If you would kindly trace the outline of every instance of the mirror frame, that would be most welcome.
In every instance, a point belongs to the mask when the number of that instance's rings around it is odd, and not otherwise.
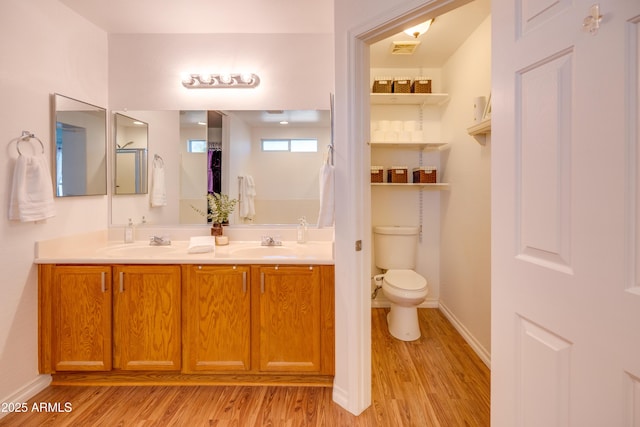
[[[54,93],[52,97],[52,108],[53,112],[52,131],[54,142],[52,146],[53,179],[56,197],[89,196],[107,195],[107,171],[108,167],[107,154],[107,109],[60,94]],[[84,148],[93,147],[98,155],[95,165],[88,165],[85,157],[84,171],[80,171],[81,175],[88,176],[98,164],[102,170],[102,174],[95,174],[96,182],[90,186],[93,190],[85,188],[83,192],[73,193],[65,192],[62,182],[59,182],[59,176],[61,180],[65,171],[62,160],[65,151],[61,147],[62,155],[58,157],[59,143],[64,145],[63,136],[58,133],[58,123],[67,123],[59,121],[59,117],[64,113],[68,114],[74,112],[97,113],[101,122],[101,129],[99,124],[85,140]],[[79,122],[83,122],[83,116],[78,116]],[[78,181],[77,177],[73,177],[70,181]],[[67,105],[66,109],[62,109],[63,105]],[[77,167],[77,159],[73,163]]]

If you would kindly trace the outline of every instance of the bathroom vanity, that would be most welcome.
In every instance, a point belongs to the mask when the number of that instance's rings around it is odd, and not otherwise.
[[[233,241],[229,246],[218,247],[214,253],[189,254],[186,250],[187,242],[178,240],[168,247],[151,247],[145,241],[127,245],[111,241],[96,242],[95,238],[78,250],[72,240],[67,244],[41,244],[37,252],[39,279],[39,370],[52,375],[54,384],[310,384],[331,386],[334,372],[334,268],[331,242],[312,242],[302,245],[287,241],[280,247],[262,247],[256,241]]]

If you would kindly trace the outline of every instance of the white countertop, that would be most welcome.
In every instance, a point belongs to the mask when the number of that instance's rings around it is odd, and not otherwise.
[[[189,240],[175,240],[168,246],[150,246],[148,240],[138,240],[132,243],[124,243],[120,240],[116,241],[108,240],[109,233],[105,231],[38,242],[36,246],[35,263],[40,264],[306,264],[334,265],[333,241],[321,240],[298,244],[297,242],[284,240],[281,246],[266,247],[260,245],[260,240],[231,240],[229,244],[224,246],[216,246],[214,252],[200,253],[188,253]]]

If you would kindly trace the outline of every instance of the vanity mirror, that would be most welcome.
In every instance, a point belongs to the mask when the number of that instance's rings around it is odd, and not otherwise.
[[[148,146],[148,124],[142,121],[119,113],[114,113],[114,120],[115,160],[114,164],[115,176],[115,183],[114,194],[118,195],[127,194],[146,194],[148,191],[148,180],[147,176],[148,164],[148,158],[147,154]]]
[[[122,202],[119,197],[112,200],[112,224],[124,224],[129,217],[140,218],[144,216],[149,223],[160,225],[195,224],[206,224],[206,196],[208,192],[220,192],[241,200],[230,218],[230,225],[258,225],[297,224],[298,218],[305,216],[310,224],[316,223],[319,206],[319,172],[331,141],[329,110],[227,111],[176,111],[127,111],[126,115],[140,118],[149,124],[150,140],[148,147],[150,155],[160,155],[164,159],[167,205],[160,208],[149,207],[148,200],[140,200],[136,206],[133,201]],[[246,211],[248,201],[242,190],[246,177],[252,178],[254,184],[253,215]]]
[[[70,196],[107,195],[106,142],[106,110],[102,108],[58,94],[53,95],[55,150],[55,175],[56,197]]]

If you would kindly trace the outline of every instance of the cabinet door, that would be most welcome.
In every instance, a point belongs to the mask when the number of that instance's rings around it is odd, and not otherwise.
[[[258,366],[260,371],[309,372],[320,372],[321,352],[321,328],[320,268],[311,266],[257,266],[252,269],[253,291],[258,303],[254,312],[254,335],[257,339]]]
[[[181,338],[180,267],[169,265],[147,266],[115,266],[113,271],[114,313],[114,368],[125,370],[179,370],[181,365]]]
[[[185,364],[184,372],[217,371],[245,371],[250,369],[250,315],[249,266],[203,266],[189,265],[183,267],[183,315],[185,322],[185,333],[183,351]]]
[[[110,266],[54,266],[51,272],[50,291],[51,303],[51,334],[52,364],[54,371],[106,371],[111,369],[111,282]]]

